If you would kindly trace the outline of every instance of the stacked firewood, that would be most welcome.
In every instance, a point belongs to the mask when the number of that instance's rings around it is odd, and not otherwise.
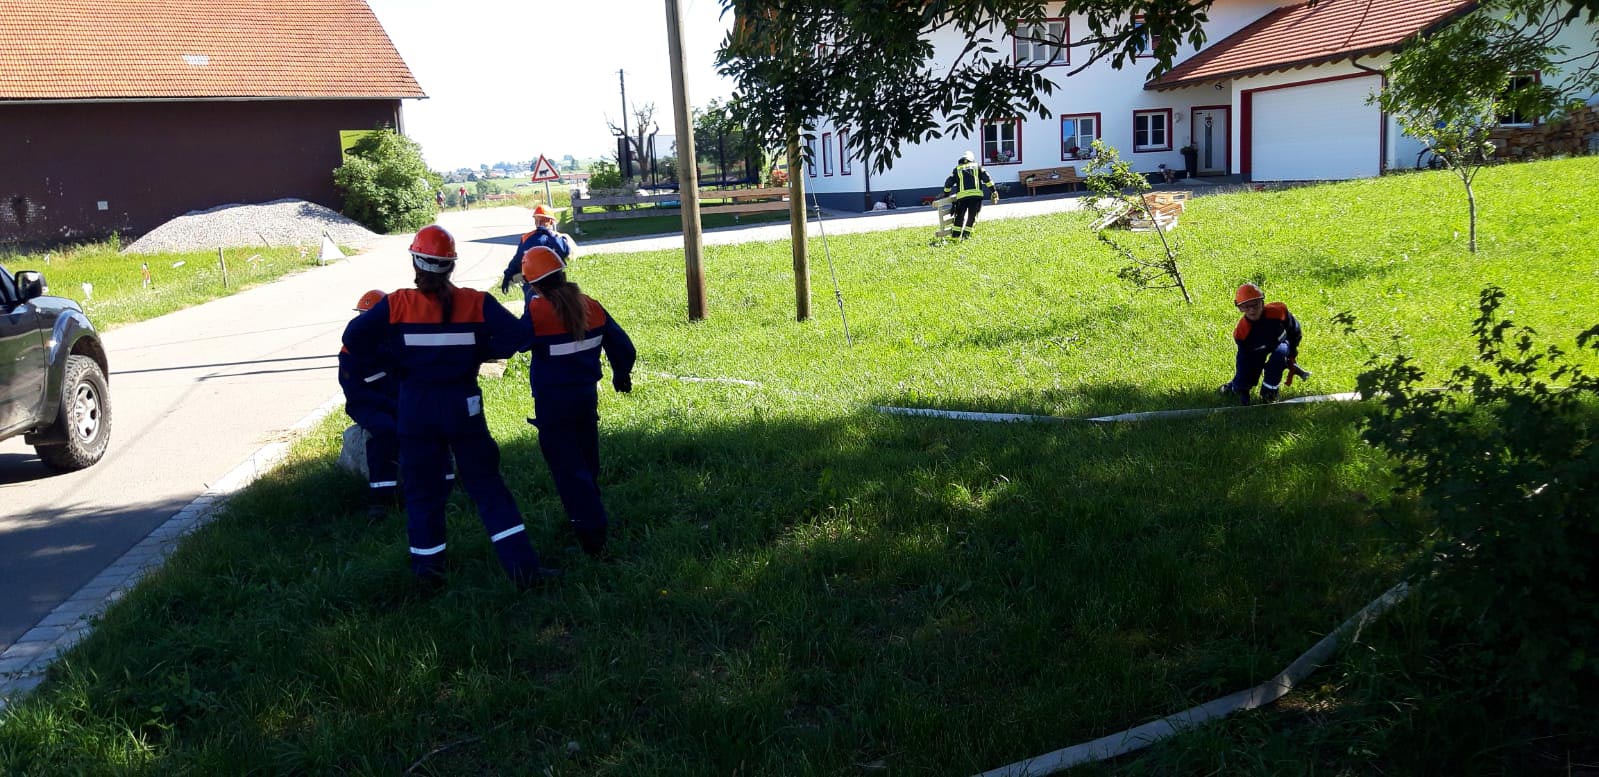
[[[1501,159],[1519,159],[1538,158],[1566,154],[1573,155],[1599,153],[1599,113],[1591,107],[1586,107],[1554,122],[1524,127],[1502,127],[1492,133],[1489,138],[1499,149],[1497,157]]]

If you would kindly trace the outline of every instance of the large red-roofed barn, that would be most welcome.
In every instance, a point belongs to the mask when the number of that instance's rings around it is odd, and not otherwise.
[[[426,96],[364,0],[0,0],[0,242],[71,240],[118,232],[137,235],[183,212],[220,205],[296,197],[338,208],[331,171],[341,163],[340,131],[402,126],[401,99]]]

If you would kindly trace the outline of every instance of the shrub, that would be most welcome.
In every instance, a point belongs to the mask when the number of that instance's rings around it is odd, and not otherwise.
[[[622,178],[619,168],[609,161],[601,160],[594,163],[590,168],[589,188],[594,189],[619,189],[622,185]]]
[[[386,233],[415,230],[431,222],[438,211],[433,194],[440,180],[427,169],[418,144],[387,127],[363,138],[352,147],[343,165],[333,171],[334,181],[344,198],[344,214],[373,230]]]
[[[1599,543],[1599,379],[1585,375],[1557,346],[1537,347],[1532,330],[1497,318],[1504,292],[1492,286],[1482,292],[1475,326],[1479,363],[1456,368],[1441,390],[1419,388],[1425,373],[1402,355],[1359,376],[1362,393],[1380,398],[1379,409],[1366,423],[1364,439],[1387,450],[1397,460],[1402,491],[1415,493],[1433,528],[1419,571],[1427,576],[1420,590],[1446,613],[1442,631],[1463,635],[1473,647],[1456,671],[1473,674],[1484,695],[1557,726],[1579,724],[1599,691]],[[1577,336],[1578,347],[1599,352],[1599,325]]]

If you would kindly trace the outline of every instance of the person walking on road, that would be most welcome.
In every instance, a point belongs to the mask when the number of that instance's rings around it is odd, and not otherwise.
[[[555,230],[556,220],[555,212],[541,202],[532,209],[535,230],[523,234],[515,254],[503,273],[500,288],[501,293],[507,293],[513,282],[525,283],[521,270],[524,255],[526,251],[535,246],[542,246],[553,250],[564,264],[571,260],[575,244],[568,236]]]
[[[1260,382],[1260,400],[1265,403],[1275,402],[1278,397],[1284,372],[1288,372],[1290,385],[1294,376],[1308,378],[1311,374],[1297,365],[1297,357],[1303,334],[1299,323],[1282,302],[1265,303],[1263,291],[1255,283],[1245,283],[1235,292],[1235,306],[1244,314],[1232,332],[1237,347],[1234,377],[1218,389],[1220,395],[1237,397],[1241,405],[1249,405],[1252,389]]]
[[[446,456],[453,451],[461,483],[474,502],[501,565],[519,587],[526,588],[556,573],[540,567],[538,556],[529,542],[518,506],[499,473],[500,452],[485,421],[482,395],[476,380],[482,361],[506,357],[526,347],[525,327],[490,295],[471,289],[456,288],[450,280],[457,256],[454,238],[442,227],[433,224],[418,232],[410,247],[416,288],[395,291],[350,322],[343,336],[344,345],[356,358],[375,358],[386,347],[400,375],[397,418],[413,574],[431,587],[442,583],[446,548],[445,513],[448,485],[434,475],[445,467]]]
[[[999,199],[998,191],[988,173],[978,165],[972,152],[968,151],[963,153],[944,185],[943,193],[947,196],[953,194],[955,198],[951,213],[953,220],[952,237],[963,240],[971,236],[978,214],[981,210],[985,188],[996,205]]]
[[[614,390],[624,393],[632,391],[631,373],[637,351],[627,334],[599,303],[583,294],[578,286],[567,280],[564,263],[553,249],[536,245],[524,253],[521,275],[528,280],[527,305],[521,321],[531,334],[530,384],[534,406],[534,418],[529,421],[537,428],[539,447],[582,550],[591,556],[601,555],[607,541],[608,519],[598,488],[599,473],[597,383],[602,377],[600,358],[602,350],[610,363]]]

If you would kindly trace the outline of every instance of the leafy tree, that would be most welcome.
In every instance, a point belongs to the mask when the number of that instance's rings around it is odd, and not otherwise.
[[[432,221],[437,211],[434,192],[442,179],[427,169],[417,142],[388,128],[364,136],[352,147],[343,165],[333,171],[335,185],[342,192],[345,215],[376,231],[388,233],[418,229]]]
[[[948,135],[968,137],[982,119],[1023,113],[1050,116],[1045,101],[1057,85],[1042,74],[1043,63],[1014,65],[1005,37],[1066,13],[1084,17],[1087,35],[1076,40],[1027,39],[1085,51],[1068,76],[1102,60],[1123,67],[1147,49],[1154,55],[1154,73],[1170,67],[1183,40],[1200,45],[1210,0],[1070,0],[1058,12],[1057,3],[1040,0],[933,0],[835,3],[786,0],[721,0],[724,10],[735,14],[735,25],[718,51],[718,68],[738,83],[732,100],[737,117],[763,148],[786,147],[788,135],[823,115],[852,130],[848,144],[854,155],[875,171],[884,170],[901,155],[903,143],[918,143]],[[934,63],[931,35],[951,31],[967,43],[951,63]],[[1135,25],[1132,14],[1142,14],[1144,22]]]
[[[1533,331],[1497,317],[1505,294],[1492,286],[1481,293],[1475,329],[1478,363],[1455,368],[1440,390],[1425,387],[1425,373],[1403,354],[1385,363],[1378,360],[1357,380],[1362,394],[1376,399],[1376,412],[1366,421],[1363,437],[1395,458],[1402,496],[1415,495],[1432,528],[1422,541],[1418,592],[1432,601],[1442,628],[1472,647],[1454,656],[1466,665],[1449,668],[1474,679],[1482,694],[1559,727],[1592,726],[1592,700],[1599,697],[1599,589],[1592,584],[1599,576],[1599,377],[1587,375],[1558,346],[1537,346]],[[1577,348],[1599,354],[1598,324],[1577,336]]]
[[[1118,150],[1096,139],[1091,146],[1094,156],[1087,169],[1086,186],[1095,195],[1088,199],[1088,208],[1098,216],[1093,225],[1096,238],[1126,259],[1128,263],[1118,273],[1118,277],[1145,289],[1178,288],[1186,302],[1192,303],[1178,261],[1178,247],[1170,238],[1156,212],[1143,195],[1152,188],[1145,176],[1133,170],[1130,163],[1120,159]],[[1133,249],[1111,237],[1105,228],[1116,221],[1134,214],[1149,220],[1158,235],[1163,256],[1151,259],[1141,258]]]
[[[1491,162],[1496,150],[1489,139],[1501,116],[1515,112],[1531,116],[1548,116],[1562,112],[1576,95],[1587,96],[1597,87],[1593,70],[1599,49],[1574,58],[1565,58],[1565,50],[1553,45],[1553,38],[1565,25],[1562,7],[1540,0],[1500,0],[1460,19],[1400,51],[1389,67],[1387,87],[1375,100],[1394,117],[1405,133],[1424,142],[1436,157],[1460,178],[1467,196],[1469,218],[1468,249],[1476,252],[1477,213],[1474,179],[1483,166]],[[1519,87],[1512,89],[1515,75],[1535,71],[1549,75],[1537,83],[1523,79]]]

